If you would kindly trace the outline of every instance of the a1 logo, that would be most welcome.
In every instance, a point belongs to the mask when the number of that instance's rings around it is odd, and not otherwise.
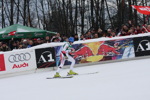
[[[54,62],[54,60],[52,56],[52,53],[50,51],[46,51],[42,53],[38,61],[38,63],[43,63],[50,62]]]
[[[136,52],[142,51],[146,51],[150,50],[150,41],[146,40],[142,40],[139,44],[137,48]]]

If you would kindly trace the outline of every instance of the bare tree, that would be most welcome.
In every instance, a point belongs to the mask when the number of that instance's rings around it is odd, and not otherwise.
[[[4,0],[0,1],[2,2],[2,12],[1,10],[2,14],[2,19],[1,20],[2,24],[2,28],[5,27],[5,23],[4,14]]]
[[[10,25],[13,25],[14,23],[14,19],[13,21],[14,15],[14,0],[10,0],[11,4],[10,9]]]

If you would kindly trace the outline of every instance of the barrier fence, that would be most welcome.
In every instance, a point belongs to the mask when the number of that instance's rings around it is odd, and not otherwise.
[[[84,63],[99,62],[111,60],[116,61],[114,60],[133,58],[145,56],[149,56],[150,54],[150,35],[148,32],[147,35],[133,36],[123,37],[125,38],[120,37],[108,39],[97,39],[96,41],[90,40],[90,42],[84,41],[79,41],[74,43],[73,47],[75,50],[74,57],[77,65],[78,64]],[[55,67],[59,65],[60,58],[59,56],[62,49],[62,42],[58,47],[58,42],[56,47],[54,44],[51,48],[51,43],[50,43],[43,47],[38,46],[38,48],[32,48],[19,50],[2,53],[0,55],[0,74],[4,74],[11,73],[26,71],[30,70],[34,70],[37,68]],[[65,65],[69,65],[71,63],[67,61],[66,60]]]

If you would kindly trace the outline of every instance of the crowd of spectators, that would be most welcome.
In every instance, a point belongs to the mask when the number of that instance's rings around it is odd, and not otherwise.
[[[130,20],[126,25],[122,25],[121,29],[117,29],[117,28],[113,30],[113,29],[110,28],[110,29],[105,30],[105,31],[100,28],[96,29],[89,30],[89,31],[84,34],[81,34],[79,37],[78,34],[76,34],[73,36],[76,42],[77,41],[91,39],[99,38],[104,37],[111,38],[113,37],[126,36],[140,34],[150,32],[150,25],[146,25],[146,24],[142,26],[138,25],[139,26],[134,26]],[[51,36],[46,36],[45,38],[41,38],[25,39],[15,39],[11,38],[13,39],[6,41],[5,42],[0,40],[0,51],[6,52],[4,51],[10,51],[16,49],[21,49],[28,48],[45,43],[58,42],[63,42],[68,41],[68,39],[69,37],[62,35],[62,37],[60,33],[58,33],[54,36],[50,37]]]

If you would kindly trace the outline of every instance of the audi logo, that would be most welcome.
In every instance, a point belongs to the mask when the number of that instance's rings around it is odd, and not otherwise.
[[[26,61],[30,60],[31,56],[29,53],[22,53],[18,54],[10,55],[8,59],[10,63],[19,62]]]

